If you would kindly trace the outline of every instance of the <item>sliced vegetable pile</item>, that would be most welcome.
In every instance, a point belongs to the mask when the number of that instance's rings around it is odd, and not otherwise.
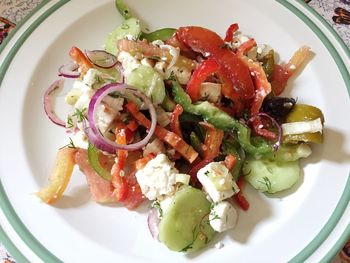
[[[115,5],[126,20],[108,35],[104,49],[83,51],[74,45],[69,52],[72,61],[59,68],[60,79],[54,82],[45,93],[44,100],[45,111],[52,122],[65,128],[70,136],[68,145],[58,150],[56,161],[50,179],[50,185],[37,194],[42,201],[51,204],[59,199],[67,186],[75,164],[85,174],[93,200],[97,202],[119,202],[132,211],[147,199],[152,201],[147,224],[153,237],[175,251],[193,251],[201,249],[210,241],[216,232],[223,232],[235,227],[238,217],[237,208],[249,210],[249,203],[243,192],[246,180],[256,189],[271,194],[291,188],[299,179],[300,172],[299,159],[308,157],[311,153],[310,143],[322,143],[324,118],[321,110],[313,106],[297,103],[295,99],[280,96],[288,83],[289,78],[304,64],[310,53],[309,47],[300,47],[286,65],[276,63],[274,50],[266,45],[257,45],[254,39],[241,34],[237,24],[230,25],[224,38],[209,29],[196,26],[188,26],[175,29],[165,28],[150,33],[142,31],[140,21],[133,16],[123,1],[117,0]],[[75,78],[73,86],[66,96],[66,102],[72,109],[64,121],[55,114],[53,101],[55,92],[63,86],[65,78]]]

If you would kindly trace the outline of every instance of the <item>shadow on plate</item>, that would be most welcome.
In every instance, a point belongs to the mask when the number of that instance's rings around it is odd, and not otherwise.
[[[61,209],[74,208],[81,206],[86,203],[91,202],[92,202],[90,192],[87,186],[79,186],[77,187],[73,187],[75,188],[70,191],[70,195],[64,194],[59,201],[58,201],[52,205],[53,207]]]

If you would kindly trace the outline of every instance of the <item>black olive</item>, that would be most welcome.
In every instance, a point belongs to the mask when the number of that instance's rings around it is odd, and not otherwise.
[[[296,103],[296,100],[292,98],[280,97],[275,97],[273,98],[268,98],[264,100],[262,107],[262,112],[264,112],[277,119],[285,118],[292,109]]]

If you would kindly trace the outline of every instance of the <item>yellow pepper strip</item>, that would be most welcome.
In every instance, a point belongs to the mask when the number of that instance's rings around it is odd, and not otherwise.
[[[75,158],[76,148],[62,148],[57,152],[55,163],[53,169],[49,178],[51,184],[45,188],[44,188],[37,193],[36,194],[42,201],[48,204],[52,204],[60,198],[65,190],[71,177],[75,163]]]

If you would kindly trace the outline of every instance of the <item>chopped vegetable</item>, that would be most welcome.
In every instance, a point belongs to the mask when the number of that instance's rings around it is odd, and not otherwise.
[[[175,194],[166,214],[163,217],[159,225],[159,238],[170,250],[186,252],[193,252],[198,250],[205,246],[211,240],[214,235],[214,231],[209,224],[208,218],[210,210],[210,203],[206,198],[204,192],[189,186],[181,189]],[[191,199],[191,203],[187,201]]]
[[[39,191],[36,195],[44,202],[50,204],[56,201],[61,197],[67,186],[71,177],[75,163],[74,158],[76,152],[76,148],[63,148],[58,151],[53,169],[49,178],[50,182],[49,186]]]

